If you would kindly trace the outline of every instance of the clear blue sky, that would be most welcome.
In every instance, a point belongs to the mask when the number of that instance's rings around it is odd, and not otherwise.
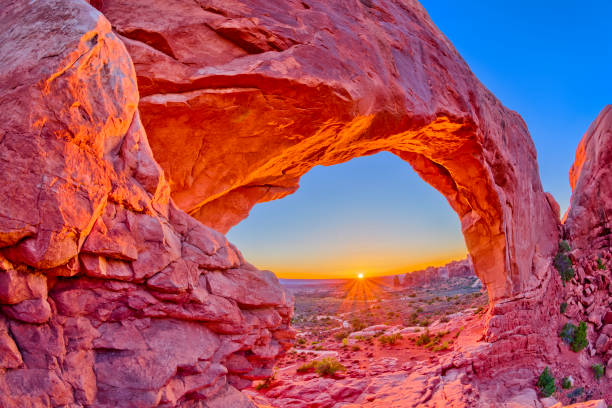
[[[612,102],[612,1],[521,1],[505,2],[422,0],[423,4],[434,22],[455,46],[476,75],[507,107],[516,111],[525,119],[538,150],[538,160],[544,189],[554,194],[564,212],[569,204],[570,192],[568,174],[577,144],[589,125],[605,105]],[[298,192],[281,200],[257,205],[249,217],[229,232],[228,236],[256,266],[272,270],[283,277],[291,273],[318,277],[332,277],[364,271],[369,274],[413,269],[427,263],[438,264],[446,260],[460,257],[466,252],[458,220],[442,196],[426,184],[401,160],[390,154],[384,153],[328,168],[317,167],[303,177]]]

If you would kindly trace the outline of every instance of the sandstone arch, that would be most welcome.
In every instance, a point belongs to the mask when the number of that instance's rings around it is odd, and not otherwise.
[[[393,1],[383,6],[371,1],[316,2],[174,1],[170,9],[161,9],[165,3],[92,1],[112,22],[80,0],[46,0],[6,4],[0,15],[0,166],[6,182],[0,185],[0,395],[1,406],[125,406],[128,400],[144,406],[181,406],[198,399],[239,398],[227,384],[240,388],[271,374],[274,359],[289,345],[291,304],[272,274],[255,270],[221,234],[193,220],[172,203],[171,190],[180,205],[221,230],[244,216],[255,202],[282,196],[295,188],[300,175],[319,162],[328,164],[387,149],[407,160],[446,196],[461,217],[470,251],[497,304],[492,314],[534,314],[550,276],[535,293],[556,240],[556,221],[539,183],[534,149],[523,122],[483,88],[417,3]],[[488,323],[497,330],[488,340],[497,341],[500,333],[535,354],[548,339],[523,320],[517,335],[515,322],[505,316]],[[509,361],[524,350],[496,342],[485,352],[495,354],[496,361]],[[170,125],[177,151],[166,151]],[[154,160],[141,119],[141,114],[155,153]],[[161,162],[170,178],[169,185],[155,159]],[[206,148],[194,149],[188,142],[194,141]],[[519,302],[501,301],[518,294]]]
[[[388,149],[410,163],[425,180],[443,193],[460,218],[468,249],[474,261],[476,272],[486,284],[493,301],[536,288],[544,272],[544,261],[554,251],[558,223],[540,185],[535,149],[522,118],[507,109],[481,85],[442,33],[435,27],[417,1],[363,2],[352,0],[333,2],[184,1],[152,3],[106,0],[97,5],[126,44],[135,64],[141,98],[139,107],[155,158],[168,175],[173,197],[177,204],[202,222],[224,232],[248,215],[250,208],[258,202],[280,198],[296,190],[300,176],[317,164],[329,165]]]

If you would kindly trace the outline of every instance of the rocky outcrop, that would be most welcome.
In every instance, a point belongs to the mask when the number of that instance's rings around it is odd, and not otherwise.
[[[138,407],[183,405],[206,397],[211,408],[217,399],[234,401],[233,407],[253,405],[236,390],[270,374],[275,357],[287,347],[293,331],[288,327],[293,305],[271,272],[260,271],[248,264],[224,236],[196,221],[174,205],[163,172],[152,156],[137,109],[139,99],[135,73],[129,55],[107,20],[87,3],[76,0],[48,0],[30,3],[4,3],[0,15],[0,168],[5,181],[0,184],[0,407],[55,406]]]
[[[564,232],[571,249],[570,256],[575,274],[566,289],[565,296],[567,305],[565,316],[573,321],[583,321],[588,323],[589,343],[589,352],[596,362],[606,366],[606,375],[612,380],[612,193],[612,171],[610,167],[612,160],[612,105],[608,105],[602,111],[588,129],[578,146],[576,153],[576,159],[570,171],[570,183],[573,191],[569,208],[564,225]]]
[[[564,224],[568,239],[571,240],[573,249],[593,251],[602,250],[609,251],[612,246],[612,170],[610,166],[612,159],[612,105],[607,105],[591,125],[578,145],[575,161],[570,170],[569,178],[572,189],[572,195],[570,205]]]
[[[492,300],[511,297],[538,287],[557,242],[557,217],[540,185],[535,148],[521,117],[506,108],[478,81],[444,35],[434,25],[417,1],[328,1],[176,0],[171,2],[143,0],[106,0],[94,2],[124,41],[134,61],[141,97],[139,107],[155,158],[167,174],[174,199],[181,208],[222,233],[240,221],[256,203],[286,196],[297,189],[300,177],[315,165],[331,165],[387,149],[409,162],[420,175],[444,195],[458,215],[476,273],[487,287]]]
[[[462,278],[475,277],[472,263],[470,258],[459,261],[453,261],[441,267],[429,267],[425,269],[412,272],[405,274],[402,282],[404,286],[420,286],[428,284],[436,286],[450,279],[457,278]]]
[[[251,0],[91,1],[105,16],[81,0],[44,0],[4,4],[0,13],[0,166],[6,181],[0,187],[0,405],[8,407],[37,406],[149,406],[247,407],[252,404],[237,390],[271,374],[273,362],[291,340],[292,303],[271,273],[256,270],[222,234],[183,213],[183,209],[222,233],[242,219],[257,202],[279,198],[296,190],[300,177],[315,165],[329,165],[385,150],[396,153],[445,196],[459,217],[476,273],[486,285],[492,300],[479,349],[452,359],[452,369],[472,371],[482,380],[504,371],[507,379],[521,363],[523,381],[553,359],[541,352],[557,348],[558,307],[564,293],[550,266],[558,236],[558,209],[550,195],[543,193],[538,174],[535,149],[521,117],[503,107],[479,82],[417,2]],[[577,252],[596,234],[599,249],[605,248],[607,200],[602,206],[588,202],[607,186],[589,187],[603,176],[607,158],[589,160],[610,133],[596,131],[583,145],[586,159],[575,167],[575,195],[565,228]],[[576,302],[605,287],[578,273]],[[592,355],[602,359],[610,338],[604,313]]]

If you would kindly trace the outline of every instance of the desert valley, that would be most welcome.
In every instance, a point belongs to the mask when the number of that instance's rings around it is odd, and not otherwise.
[[[610,408],[612,397],[612,104],[599,107],[567,164],[571,197],[563,208],[543,186],[538,151],[524,119],[486,88],[417,0],[0,0],[0,258],[0,408],[158,407],[213,408],[465,408]],[[357,273],[341,279],[285,279],[258,267],[226,234],[249,216],[256,205],[290,196],[298,190],[301,178],[318,166],[334,166],[382,153],[398,158],[445,200],[461,232],[467,258],[443,265],[384,276]],[[314,260],[318,255],[299,240],[298,249]],[[265,240],[269,231],[260,227],[254,240]],[[351,232],[338,235],[350,246]]]

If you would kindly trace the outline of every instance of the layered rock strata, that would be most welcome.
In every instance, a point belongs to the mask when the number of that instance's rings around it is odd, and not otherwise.
[[[214,402],[215,396],[238,401],[234,406],[252,406],[237,390],[271,374],[274,358],[288,346],[293,331],[288,327],[293,305],[271,272],[260,271],[248,264],[223,235],[199,223],[174,205],[163,172],[152,156],[137,108],[139,99],[135,73],[129,55],[107,20],[87,3],[75,0],[3,3],[0,15],[0,167],[4,180],[0,185],[0,407],[90,406],[103,407],[175,406],[203,399]]]

